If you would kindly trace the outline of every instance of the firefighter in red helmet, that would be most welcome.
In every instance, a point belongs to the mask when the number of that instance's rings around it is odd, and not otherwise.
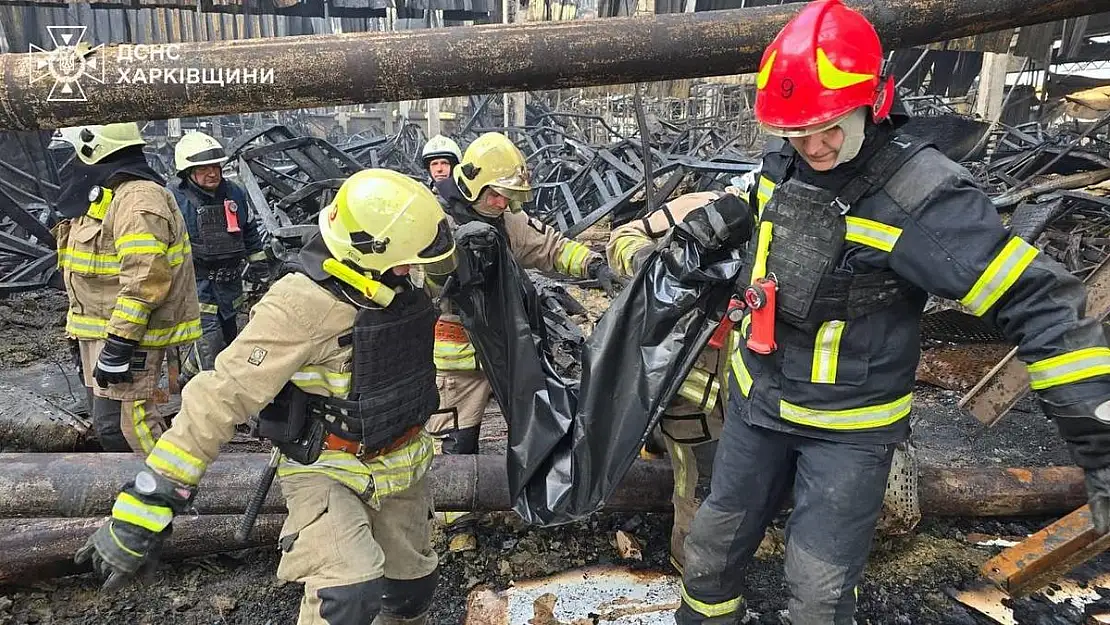
[[[766,151],[749,202],[757,215],[756,230],[745,251],[756,312],[741,321],[742,340],[730,355],[728,403],[708,496],[698,510],[686,540],[682,600],[675,619],[681,625],[739,623],[744,615],[743,574],[767,527],[793,491],[793,508],[786,526],[785,574],[789,591],[787,606],[791,625],[853,625],[858,583],[865,567],[894,452],[907,439],[920,340],[920,319],[929,293],[951,299],[997,326],[1015,345],[1046,416],[1054,420],[1077,465],[1084,469],[1095,530],[1105,534],[1110,523],[1110,352],[1097,319],[1085,318],[1085,286],[1063,267],[1003,227],[995,208],[967,171],[926,142],[901,130],[905,117],[895,105],[892,77],[883,75],[883,51],[872,24],[838,0],[818,0],[807,5],[782,30],[764,53],[757,77],[756,118],[767,132],[787,140]],[[774,315],[758,314],[761,306],[772,306]]]

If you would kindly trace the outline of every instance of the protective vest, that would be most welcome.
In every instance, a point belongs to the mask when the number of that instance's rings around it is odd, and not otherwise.
[[[790,175],[796,155],[790,149],[785,158],[766,159],[756,190],[756,204],[760,223],[771,222],[772,233],[766,261],[767,275],[775,277],[778,288],[776,312],[780,320],[808,332],[827,321],[852,319],[878,311],[907,296],[914,287],[891,270],[861,275],[836,273],[836,267],[847,241],[882,247],[885,233],[880,225],[850,215],[852,205],[874,190],[880,188],[916,153],[929,145],[927,141],[901,133],[883,144],[864,164],[862,172],[836,191],[807,184]],[[758,244],[747,245],[747,266],[755,267]]]
[[[337,374],[311,370],[298,372],[271,405],[262,411],[259,434],[279,444],[288,456],[307,464],[315,461],[324,431],[360,444],[363,453],[370,454],[386,448],[412,429],[424,425],[439,405],[435,381],[436,371],[432,361],[436,312],[431,299],[421,288],[397,293],[389,307],[384,309],[367,303],[357,311],[351,333],[340,337],[340,347],[351,346],[351,373]],[[344,301],[364,301],[331,278],[320,279],[301,271]],[[310,388],[320,383],[327,387],[327,395],[307,393],[300,387]],[[283,268],[284,273],[302,269],[298,264],[290,263]],[[303,457],[296,449],[297,445],[306,447]]]
[[[203,263],[239,260],[247,255],[241,222],[246,219],[245,213],[235,200],[228,198],[221,201],[215,196],[201,193],[189,182],[179,185],[195,212],[197,228],[197,236],[191,241],[194,258]]]
[[[439,405],[435,379],[436,371],[432,361],[436,312],[428,295],[422,290],[410,290],[397,295],[388,308],[367,308],[359,311],[352,332],[353,352],[350,393],[347,399],[332,397],[324,399],[314,413],[323,418],[328,432],[349,440],[359,441],[366,450],[382,449],[414,427],[424,425]]]

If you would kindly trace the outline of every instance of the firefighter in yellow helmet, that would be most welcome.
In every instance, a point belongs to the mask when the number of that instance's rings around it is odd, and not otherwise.
[[[78,561],[91,560],[110,586],[119,585],[155,557],[174,517],[188,507],[219,449],[252,414],[260,414],[259,434],[273,441],[283,455],[276,471],[289,513],[278,540],[282,551],[277,577],[305,585],[298,621],[299,625],[418,625],[424,623],[437,580],[437,557],[430,544],[431,497],[425,476],[433,460],[433,442],[422,426],[437,406],[432,356],[436,312],[423,283],[425,275],[447,274],[453,269],[454,244],[446,217],[432,193],[419,182],[390,170],[372,169],[357,172],[342,184],[333,203],[319,214],[320,229],[254,308],[244,329],[216,359],[214,370],[201,372],[184,388],[182,409],[147,460],[145,468],[119,494],[110,518],[77,553]]]
[[[521,267],[552,271],[576,278],[596,278],[607,292],[615,294],[619,280],[600,255],[581,244],[566,238],[549,226],[523,212],[522,205],[533,198],[525,155],[502,133],[485,133],[468,146],[460,164],[454,168],[453,177],[436,182],[436,189],[455,227],[474,221],[485,221],[500,230]],[[492,391],[484,372],[479,369],[475,351],[450,301],[443,299],[441,303],[439,320],[436,326],[435,359],[441,411],[429,421],[427,429],[442,442],[444,454],[477,454],[482,417]],[[447,514],[452,550],[469,550],[477,545],[471,530],[477,519],[475,515]]]
[[[194,272],[185,222],[172,195],[164,188],[165,180],[150,167],[143,152],[144,141],[135,122],[78,127],[65,134],[74,145],[77,157],[63,174],[63,186],[58,205],[61,220],[54,227],[59,262],[69,299],[66,333],[77,345],[92,418],[99,442],[105,451],[149,453],[164,427],[152,401],[166,351],[194,342],[201,334]]]

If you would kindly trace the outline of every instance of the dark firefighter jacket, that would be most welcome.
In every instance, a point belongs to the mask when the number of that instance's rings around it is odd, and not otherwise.
[[[256,219],[251,215],[245,191],[237,185],[225,179],[215,193],[208,193],[189,181],[177,177],[169,185],[184,218],[194,250],[194,263],[196,267],[198,297],[200,301],[202,314],[219,315],[224,318],[235,317],[242,297],[242,282],[239,278],[240,264],[245,258],[252,261],[265,259]],[[238,219],[241,230],[242,253],[231,259],[220,260],[204,258],[204,239],[198,219],[198,206],[201,201],[206,205],[222,205],[225,200],[231,200],[238,208]]]
[[[1018,349],[1017,357],[1027,365],[1032,387],[1044,402],[1094,416],[1094,407],[1110,397],[1110,354],[1097,319],[1084,318],[1085,288],[1079,279],[1004,227],[989,198],[976,185],[967,171],[931,147],[918,150],[884,182],[872,187],[843,214],[843,248],[826,271],[843,276],[862,276],[884,272],[893,277],[890,302],[850,319],[822,319],[811,311],[809,323],[789,323],[780,314],[775,326],[778,349],[769,355],[754,354],[744,343],[731,355],[730,411],[759,426],[812,437],[883,444],[901,441],[908,435],[912,393],[920,354],[918,331],[928,293],[960,302],[971,313],[993,322]],[[861,156],[826,173],[813,172],[788,144],[766,154],[751,201],[764,221],[777,191],[793,178],[823,189],[842,190],[848,179],[856,178],[881,145],[912,147],[906,136],[871,127]],[[744,337],[751,334],[750,314],[740,324]],[[772,234],[768,259],[781,253]],[[758,247],[754,235],[748,248]]]

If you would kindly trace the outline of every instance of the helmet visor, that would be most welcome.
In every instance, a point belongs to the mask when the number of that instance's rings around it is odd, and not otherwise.
[[[530,173],[525,165],[521,165],[514,170],[512,174],[493,180],[489,185],[498,188],[499,192],[501,188],[519,191],[528,191],[531,189],[530,180]]]
[[[785,138],[810,136],[833,128],[841,124],[848,115],[852,114],[853,110],[838,116],[829,121],[819,123],[801,127],[789,128],[777,127],[760,122],[761,128],[769,134]]]
[[[507,188],[491,183],[490,187],[496,193],[509,199],[511,204],[515,203],[519,205],[532,201],[533,193],[530,188],[521,189],[513,188]]]
[[[455,248],[454,239],[448,221],[444,219],[438,223],[436,235],[432,242],[417,254],[418,259],[429,259],[422,263],[427,273],[431,275],[447,275],[454,271],[457,265],[454,253]]]

